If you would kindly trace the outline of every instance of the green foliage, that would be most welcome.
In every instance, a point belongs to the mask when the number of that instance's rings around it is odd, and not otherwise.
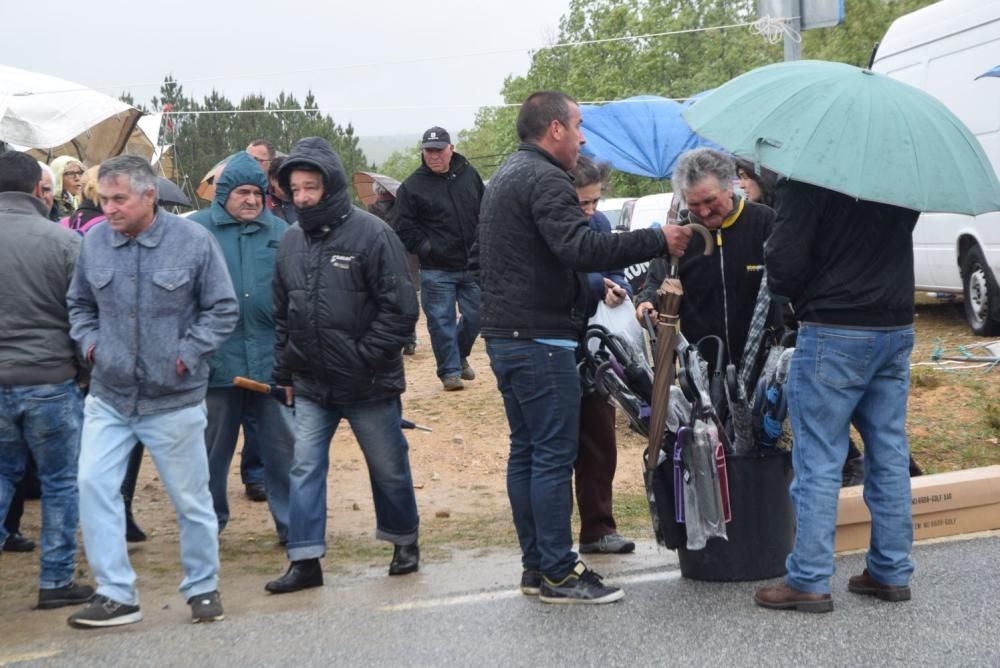
[[[220,160],[243,149],[254,139],[264,138],[272,142],[277,150],[287,153],[300,138],[316,136],[326,139],[341,158],[349,179],[354,171],[368,169],[368,163],[358,144],[358,139],[350,123],[345,127],[338,124],[328,115],[320,114],[314,95],[309,91],[301,104],[293,94],[280,93],[272,101],[259,94],[244,96],[237,105],[215,89],[200,102],[185,95],[182,87],[172,76],[166,75],[158,97],[152,99],[152,106],[157,111],[168,109],[174,113],[167,115],[160,143],[174,143],[177,163],[182,174],[195,184]],[[186,114],[182,112],[202,112]]]
[[[478,111],[474,127],[460,135],[467,154],[486,179],[517,145],[514,127],[518,106],[531,92],[545,88],[561,90],[583,102],[597,102],[650,93],[679,100],[719,85],[754,68],[783,60],[782,43],[771,44],[746,26],[566,47],[560,44],[614,37],[663,33],[745,23],[756,20],[756,0],[571,0],[569,10],[562,20],[557,44],[536,52],[526,75],[506,78],[501,89],[506,107],[483,107]],[[926,5],[933,0],[846,0],[844,25],[833,28],[803,32],[802,56],[865,65],[874,46],[894,18]],[[623,174],[613,174],[609,191],[612,196],[636,196],[669,190],[669,183]]]
[[[386,158],[382,165],[378,166],[377,171],[382,174],[392,177],[400,181],[404,180],[421,165],[421,146],[419,141],[407,149],[395,151]]]

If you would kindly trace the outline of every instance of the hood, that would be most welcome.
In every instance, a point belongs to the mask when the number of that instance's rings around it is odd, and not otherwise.
[[[267,178],[256,160],[250,155],[244,152],[239,152],[226,164],[221,175],[217,178],[214,202],[224,206],[229,195],[232,190],[242,185],[251,185],[259,187],[262,194],[266,194],[268,190]]]
[[[352,211],[352,203],[347,187],[346,173],[339,157],[327,141],[319,137],[308,137],[297,142],[291,152],[282,164],[278,173],[278,181],[283,191],[291,197],[290,174],[297,168],[306,168],[319,171],[323,175],[324,185],[324,195],[318,204],[304,209],[295,206],[300,218],[299,224],[307,232],[312,233],[326,226],[331,226],[347,216]]]

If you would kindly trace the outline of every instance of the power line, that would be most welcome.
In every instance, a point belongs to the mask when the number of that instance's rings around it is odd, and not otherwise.
[[[444,55],[428,56],[417,58],[376,62],[364,62],[280,71],[239,74],[235,75],[202,77],[185,81],[189,84],[250,78],[286,77],[290,75],[337,71],[344,71],[365,68],[379,68],[395,66],[516,53],[530,53],[556,49],[629,41],[633,41],[745,27],[758,27],[762,25],[762,21],[748,21],[731,24],[631,35],[565,42],[534,48],[515,48]],[[11,94],[17,96],[22,96],[76,92],[84,90],[128,90],[162,85],[165,81],[160,81],[109,85],[94,87],[80,87],[57,90],[32,92],[28,91]],[[782,23],[784,18],[772,18],[765,20],[771,23]]]

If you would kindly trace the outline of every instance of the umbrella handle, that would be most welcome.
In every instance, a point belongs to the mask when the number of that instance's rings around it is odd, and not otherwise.
[[[693,231],[701,236],[704,242],[704,248],[703,255],[708,256],[714,252],[714,244],[711,232],[702,224],[691,222],[683,222],[677,224],[689,226]],[[677,278],[679,269],[679,257],[675,256],[671,256],[669,274],[668,278]]]

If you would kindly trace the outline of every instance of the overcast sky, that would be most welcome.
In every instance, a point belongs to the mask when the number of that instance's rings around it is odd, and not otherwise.
[[[478,106],[501,103],[500,89],[507,74],[525,74],[530,63],[529,50],[556,41],[560,17],[568,10],[569,0],[395,0],[391,1],[223,0],[80,0],[0,0],[0,63],[53,75],[101,89],[115,96],[128,89],[139,103],[148,103],[167,73],[172,73],[189,96],[201,97],[216,88],[235,103],[246,93],[294,92],[300,102],[311,87],[321,108],[343,125],[350,121],[362,136],[418,133],[432,125],[442,125],[453,133],[472,126]]]

